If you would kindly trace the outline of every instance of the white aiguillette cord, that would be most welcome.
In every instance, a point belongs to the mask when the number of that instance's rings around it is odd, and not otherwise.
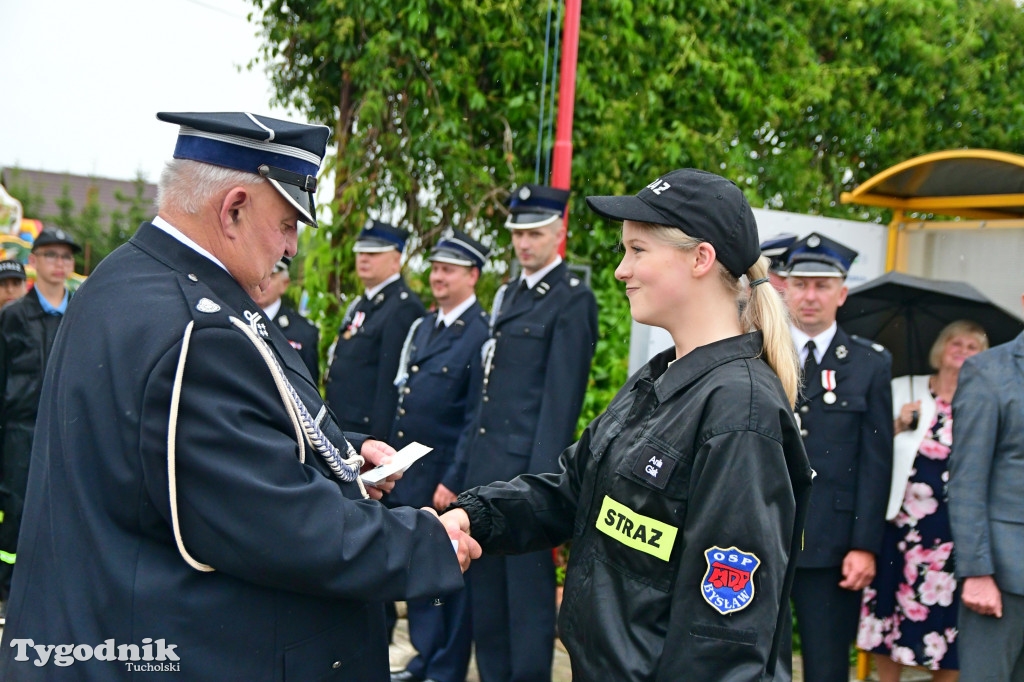
[[[266,343],[251,329],[260,316],[254,315],[251,324],[245,324],[233,316],[229,317],[230,322],[243,331],[260,354],[270,371],[283,403],[295,430],[300,462],[305,462],[305,446],[306,440],[321,455],[335,476],[344,482],[356,482],[364,499],[369,497],[359,476],[364,460],[346,440],[348,458],[343,459],[337,449],[323,433],[285,376],[282,369]],[[168,429],[167,453],[169,498],[172,524],[176,545],[183,559],[194,569],[206,572],[215,571],[213,567],[199,562],[188,553],[182,541],[177,511],[175,463],[175,454],[177,419],[184,369],[194,322],[189,322],[184,333],[172,390]]]

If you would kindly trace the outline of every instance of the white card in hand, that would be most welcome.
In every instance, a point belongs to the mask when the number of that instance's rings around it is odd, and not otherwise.
[[[366,484],[374,486],[393,474],[405,471],[418,459],[432,451],[433,448],[424,445],[417,442],[413,442],[397,452],[390,463],[378,466],[361,475],[361,480]]]

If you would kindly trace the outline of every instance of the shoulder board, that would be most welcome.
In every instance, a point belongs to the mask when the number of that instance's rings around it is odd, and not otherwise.
[[[870,348],[876,352],[889,354],[889,351],[882,345],[869,339],[868,339],[851,334],[850,337],[852,341],[862,346]]]

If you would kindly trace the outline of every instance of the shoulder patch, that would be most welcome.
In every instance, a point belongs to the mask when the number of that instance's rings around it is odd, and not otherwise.
[[[761,562],[755,554],[740,550],[734,546],[724,549],[713,545],[704,552],[708,567],[700,586],[702,596],[710,606],[723,615],[742,610],[752,603],[755,590],[752,577]]]
[[[221,306],[209,298],[203,297],[197,303],[195,307],[200,312],[211,314],[221,310]]]

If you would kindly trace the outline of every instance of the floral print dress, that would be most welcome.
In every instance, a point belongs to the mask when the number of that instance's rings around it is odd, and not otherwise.
[[[956,648],[958,599],[959,593],[954,575],[953,543],[946,499],[946,487],[949,476],[947,467],[952,437],[952,405],[936,397],[936,417],[918,450],[899,514],[887,525],[876,578],[864,592],[857,646],[867,651],[888,656],[897,663],[931,669],[958,669]]]

